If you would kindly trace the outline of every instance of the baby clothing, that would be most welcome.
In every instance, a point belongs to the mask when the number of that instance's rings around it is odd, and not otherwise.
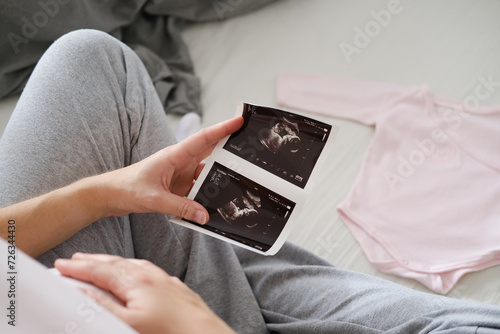
[[[500,107],[482,107],[453,101],[433,95],[426,86],[405,87],[391,84],[368,82],[306,74],[281,74],[277,81],[277,96],[279,104],[325,115],[344,118],[374,127],[375,132],[356,181],[347,198],[338,208],[341,217],[361,245],[370,261],[381,271],[417,280],[435,292],[446,294],[464,274],[486,268],[500,263],[500,121]],[[492,82],[491,77],[483,80],[483,86],[478,86],[475,91],[476,97],[487,96],[498,83]],[[472,97],[464,102],[476,101]]]
[[[121,217],[106,217],[92,224],[36,259],[51,268],[55,259],[72,257],[73,252],[104,253],[149,260],[171,275],[176,276],[201,297],[214,312],[239,334],[365,333],[500,333],[500,307],[419,292],[375,277],[333,267],[320,258],[288,242],[275,256],[264,256],[172,223],[167,215],[156,213],[132,214]],[[108,35],[92,30],[77,30],[66,35],[51,45],[38,64],[20,98],[0,143],[0,206],[5,206],[49,191],[82,178],[130,165],[175,142],[175,138],[154,87],[142,63],[130,48]],[[89,322],[81,307],[79,300],[61,290],[56,294],[49,293],[47,282],[23,257],[20,261],[23,272],[17,281],[20,298],[32,303],[20,301],[18,311],[20,322],[15,326],[18,333],[57,333],[70,321],[84,333],[124,333],[123,326],[115,325],[114,330],[102,330],[104,313],[95,314],[95,319]],[[61,309],[60,299],[73,302],[78,306]],[[0,333],[12,333],[7,328],[7,319],[0,322]],[[7,248],[0,241],[0,258]],[[7,291],[5,283],[0,283],[0,291]],[[85,303],[83,309],[93,311],[93,307]],[[33,303],[37,299],[45,299],[45,303]],[[2,293],[0,299],[8,297]]]

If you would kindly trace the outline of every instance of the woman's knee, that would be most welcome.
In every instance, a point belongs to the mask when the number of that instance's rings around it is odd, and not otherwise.
[[[84,54],[89,53],[94,54],[102,50],[107,50],[111,46],[117,46],[121,44],[121,42],[109,34],[102,31],[91,29],[80,29],[65,34],[59,38],[52,44],[51,48],[56,48],[76,50]]]
[[[54,59],[58,67],[61,66],[89,71],[105,61],[118,65],[123,57],[123,43],[107,33],[101,31],[89,29],[83,29],[70,32],[57,39],[49,48],[39,62],[44,63],[44,58],[51,63]]]

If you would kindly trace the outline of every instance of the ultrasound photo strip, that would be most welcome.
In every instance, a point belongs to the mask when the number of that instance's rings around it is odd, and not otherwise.
[[[238,105],[237,115],[242,115],[245,121],[241,129],[219,142],[212,153],[206,160],[205,166],[187,197],[200,203],[208,210],[210,218],[206,225],[199,225],[175,216],[172,221],[183,226],[264,255],[273,255],[283,246],[313,184],[310,180],[318,175],[316,171],[321,161],[320,156],[335,138],[339,128],[308,117],[282,110],[242,103]]]

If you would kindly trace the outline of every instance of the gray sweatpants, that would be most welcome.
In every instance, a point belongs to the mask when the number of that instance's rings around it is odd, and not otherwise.
[[[105,253],[148,259],[172,275],[178,276],[204,299],[214,311],[239,333],[368,333],[386,331],[396,333],[489,333],[500,329],[500,307],[462,301],[414,291],[380,279],[335,268],[314,255],[289,243],[274,257],[264,257],[170,223],[167,216],[158,214],[133,214],[120,218],[107,218],[96,222],[37,259],[51,268],[55,259],[70,256],[75,252]],[[41,59],[22,95],[0,143],[0,205],[4,206],[41,194],[83,178],[129,165],[174,142],[160,101],[140,60],[128,47],[104,33],[88,30],[81,30],[69,34],[56,41]]]

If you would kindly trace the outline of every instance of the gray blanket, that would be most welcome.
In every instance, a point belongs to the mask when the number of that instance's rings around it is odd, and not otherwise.
[[[145,65],[153,81],[167,112],[183,114],[189,112],[201,113],[200,100],[200,83],[194,72],[187,48],[183,41],[180,33],[183,26],[187,21],[198,22],[224,19],[249,12],[276,0],[35,0],[0,0],[0,99],[21,92],[38,60],[53,41],[69,31],[84,28],[91,28],[107,32],[129,45],[139,56]]]

